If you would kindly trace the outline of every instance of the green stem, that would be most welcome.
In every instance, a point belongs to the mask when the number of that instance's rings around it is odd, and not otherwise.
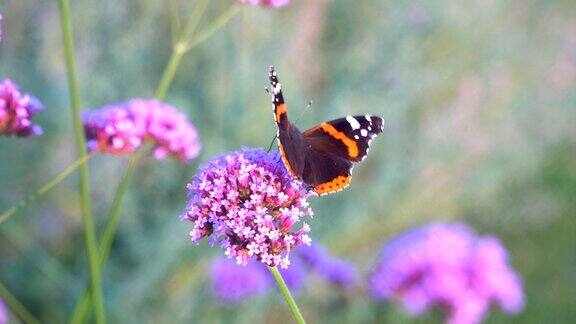
[[[241,11],[241,5],[235,4],[222,14],[205,28],[196,34],[190,41],[186,43],[186,52],[192,48],[201,43],[210,37],[221,28],[227,24],[231,18]]]
[[[170,86],[172,82],[183,55],[185,53],[179,45],[181,43],[177,43],[174,47],[167,66],[164,71],[161,80],[157,89],[155,93],[155,98],[160,100],[164,99]]]
[[[84,163],[79,170],[80,177],[79,181],[81,201],[81,207],[83,219],[86,251],[90,273],[91,282],[92,300],[94,304],[96,317],[96,324],[105,323],[106,320],[101,288],[100,275],[96,247],[96,238],[94,224],[91,209],[88,166]],[[80,99],[77,81],[72,28],[70,7],[69,0],[59,0],[59,7],[63,39],[71,105],[71,111],[74,128],[74,133],[76,141],[76,147],[78,158],[83,158],[86,154],[86,141],[80,116]]]
[[[60,173],[53,178],[36,191],[32,193],[26,197],[16,204],[6,210],[0,214],[0,224],[38,198],[49,191],[58,184],[71,174],[80,166],[90,159],[94,155],[90,154],[82,157],[70,165]]]
[[[296,322],[300,324],[305,323],[305,321],[294,299],[291,294],[280,273],[276,267],[268,267],[275,279],[278,287],[284,298],[285,299]]]
[[[186,24],[185,28],[181,37],[178,38],[182,39],[187,38],[194,32],[198,25],[207,7],[209,0],[198,0],[198,1],[189,19]]]
[[[99,263],[100,271],[104,268],[120,219],[124,198],[136,169],[138,162],[144,150],[142,149],[130,158],[128,165],[121,181],[117,188],[112,206],[109,214],[107,218],[107,222],[101,239],[98,251]],[[70,322],[73,323],[84,323],[87,314],[90,308],[89,290],[85,288],[81,298],[77,304]]]
[[[171,56],[167,66],[164,71],[160,82],[155,94],[155,97],[160,100],[164,99],[171,84],[183,56],[188,49],[183,40],[195,31],[209,2],[208,0],[199,0],[185,26],[182,35],[177,37],[178,39],[173,46]],[[173,22],[172,29],[179,28],[180,24],[179,23],[177,12],[172,12],[172,19],[177,21]],[[173,30],[173,33],[178,33],[179,31]]]
[[[40,323],[40,321],[33,315],[17,300],[15,296],[12,295],[4,285],[0,281],[0,296],[8,305],[12,311],[26,323],[33,324]]]

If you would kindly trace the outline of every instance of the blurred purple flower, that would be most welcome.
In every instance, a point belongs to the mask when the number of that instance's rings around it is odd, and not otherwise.
[[[21,137],[26,137],[32,135],[38,135],[42,134],[42,130],[40,126],[32,124],[31,120],[36,113],[43,108],[41,102],[33,96],[20,92],[17,85],[10,80],[7,79],[0,83],[0,135],[15,135]]]
[[[299,255],[304,262],[324,279],[334,284],[347,288],[352,286],[356,282],[357,276],[356,272],[350,262],[332,257],[324,248],[318,245],[311,246],[306,246],[297,250]]]
[[[235,262],[228,259],[219,258],[213,261],[211,267],[211,273],[212,290],[216,299],[224,303],[234,303],[242,301],[244,298],[266,293],[270,287],[271,282],[265,268],[256,262],[250,262],[245,266],[238,266]]]
[[[239,302],[245,298],[262,294],[276,288],[273,277],[263,264],[251,259],[246,266],[240,266],[229,259],[219,258],[212,261],[211,279],[215,298],[224,303]],[[293,294],[298,292],[304,285],[308,276],[313,273],[318,273],[322,279],[348,288],[356,277],[354,269],[346,262],[329,256],[323,248],[315,249],[305,246],[296,248],[293,252],[290,267],[279,270],[285,282]],[[321,263],[310,263],[309,260],[316,260],[317,255],[323,258]]]
[[[0,297],[0,324],[7,324],[8,322],[8,315],[5,304],[4,303],[2,299]]]
[[[385,245],[381,253],[380,259],[370,280],[371,294],[377,300],[399,299],[411,314],[417,315],[432,307],[439,306],[448,313],[447,323],[479,323],[493,303],[497,303],[506,313],[519,313],[524,308],[524,299],[521,280],[509,265],[507,252],[499,240],[493,237],[478,237],[467,225],[456,223],[434,223],[424,227],[413,230],[395,238]]]
[[[289,4],[290,0],[238,0],[239,2],[243,4],[254,5],[260,5],[268,8],[272,8],[285,6]]]
[[[189,201],[182,218],[194,223],[194,227],[190,234],[192,241],[197,242],[210,235],[212,244],[219,241],[229,258],[235,258],[238,264],[246,265],[252,257],[268,266],[279,266],[285,269],[290,264],[289,253],[294,247],[302,244],[309,245],[311,240],[307,234],[311,228],[304,222],[298,231],[292,228],[305,217],[314,215],[308,204],[307,199],[309,195],[300,184],[293,182],[282,162],[278,152],[267,153],[261,149],[246,149],[240,151],[232,152],[216,158],[200,167],[199,172],[187,187],[189,191]]]
[[[177,111],[174,107],[156,100],[138,99],[133,99],[128,102],[109,105],[97,110],[85,111],[82,115],[88,146],[88,150],[120,155],[132,153],[141,146],[144,141],[149,140],[155,143],[154,156],[158,159],[163,159],[171,155],[183,161],[190,161],[198,155],[201,149],[196,128],[189,122],[186,116]]]
[[[293,253],[297,256],[292,258],[291,263],[289,267],[285,269],[279,269],[279,273],[280,272],[286,284],[289,288],[292,293],[296,293],[304,286],[306,278],[308,274],[308,269],[306,269],[303,263],[299,257],[300,256],[298,252],[301,248],[297,248]],[[274,279],[268,271],[269,278],[273,283]]]

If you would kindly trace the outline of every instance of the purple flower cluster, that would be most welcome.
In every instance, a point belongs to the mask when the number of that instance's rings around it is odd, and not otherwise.
[[[314,215],[307,202],[309,195],[300,184],[293,182],[277,152],[268,153],[258,148],[232,152],[216,158],[200,167],[199,172],[187,187],[189,192],[189,201],[182,218],[194,223],[194,227],[190,234],[193,242],[197,242],[208,236],[212,236],[212,243],[219,241],[229,258],[235,258],[238,264],[246,265],[250,259],[254,258],[268,266],[279,266],[285,269],[290,264],[289,253],[293,248],[301,244],[310,245],[311,239],[307,234],[311,229],[305,222],[297,231],[292,228],[305,217]]]
[[[507,252],[499,240],[491,236],[478,237],[467,225],[456,223],[434,223],[409,232],[393,239],[383,247],[379,261],[373,274],[370,279],[372,297],[382,300],[399,299],[411,314],[417,315],[432,307],[439,307],[445,311],[448,317],[447,323],[479,323],[493,302],[499,304],[502,309],[509,313],[517,313],[525,307],[521,280],[509,265]]]
[[[252,260],[245,266],[240,266],[231,260],[219,258],[213,261],[212,265],[211,278],[213,293],[216,299],[224,303],[237,303],[248,297],[265,294],[276,288],[274,280],[269,271],[262,264]],[[294,250],[291,265],[286,269],[280,269],[283,278],[292,292],[298,291],[304,284],[307,277],[313,273],[318,274],[323,279],[344,288],[350,288],[356,279],[356,273],[353,267],[347,261],[334,258],[328,255],[325,249],[315,245],[298,247]]]
[[[238,0],[239,2],[243,4],[254,5],[258,5],[269,8],[272,8],[285,6],[289,4],[290,0]]]
[[[40,126],[32,124],[31,120],[36,113],[44,107],[40,101],[31,95],[20,92],[17,85],[10,80],[6,79],[0,83],[0,135],[15,135],[21,137],[25,137],[33,135],[38,135],[42,134],[42,130]]]
[[[201,149],[196,128],[191,124],[185,115],[179,112],[173,107],[165,103],[156,100],[138,99],[133,99],[123,103],[109,105],[97,110],[85,111],[82,115],[88,146],[88,150],[120,155],[132,153],[142,145],[147,139],[155,143],[154,156],[158,159],[163,159],[169,156],[173,156],[183,161],[188,161],[196,157]]]

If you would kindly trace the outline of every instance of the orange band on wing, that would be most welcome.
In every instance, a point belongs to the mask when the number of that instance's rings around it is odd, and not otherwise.
[[[289,163],[283,148],[283,147],[279,140],[278,142],[278,146],[283,162],[291,176],[295,178],[299,178],[298,177],[294,171]]]
[[[282,115],[285,115],[287,111],[287,109],[286,104],[282,103],[283,104],[280,104],[275,107],[275,112],[276,122],[280,122]]]
[[[351,176],[347,176],[341,175],[343,176],[339,176],[328,182],[322,183],[314,187],[314,191],[320,195],[326,194],[334,192],[341,190],[350,184]]]
[[[342,132],[338,131],[335,127],[327,123],[323,123],[319,125],[322,130],[331,136],[343,142],[343,144],[347,147],[349,158],[357,158],[359,155],[359,150],[356,142],[352,139],[351,139]]]

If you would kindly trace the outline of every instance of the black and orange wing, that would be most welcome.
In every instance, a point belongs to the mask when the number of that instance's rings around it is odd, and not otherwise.
[[[322,123],[304,132],[303,135],[313,147],[323,151],[329,152],[343,158],[356,162],[362,161],[368,154],[371,142],[377,135],[383,131],[384,120],[380,117],[372,115],[364,115],[360,116],[350,116]]]

